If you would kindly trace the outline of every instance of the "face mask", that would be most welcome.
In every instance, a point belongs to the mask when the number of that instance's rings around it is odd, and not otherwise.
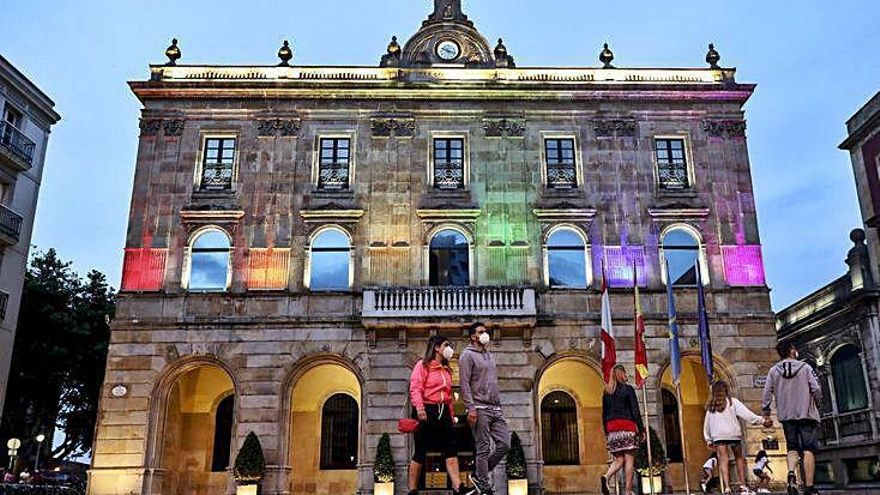
[[[451,360],[454,355],[454,349],[450,346],[448,346],[443,349],[441,353],[443,357],[447,360]]]
[[[491,338],[489,334],[488,333],[484,333],[479,336],[479,342],[484,346],[489,344],[491,340]]]

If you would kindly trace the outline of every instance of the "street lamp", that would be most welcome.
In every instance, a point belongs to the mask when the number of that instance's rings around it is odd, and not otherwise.
[[[16,438],[12,438],[8,440],[7,444],[9,460],[9,470],[12,471],[14,467],[15,459],[17,455],[17,451],[21,445],[21,441]]]
[[[45,435],[41,434],[37,435],[36,440],[38,443],[36,455],[35,464],[34,470],[35,474],[38,473],[39,469],[39,458],[41,447],[42,442],[45,440]]]

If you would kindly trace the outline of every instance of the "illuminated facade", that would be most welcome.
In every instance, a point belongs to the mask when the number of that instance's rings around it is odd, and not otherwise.
[[[7,390],[7,378],[10,368],[26,267],[38,196],[42,178],[44,161],[51,127],[61,119],[54,109],[54,102],[23,74],[0,55],[0,418],[1,422]]]
[[[742,108],[755,87],[735,82],[733,69],[693,69],[626,69],[608,68],[518,68],[503,43],[491,46],[462,12],[459,0],[435,0],[435,10],[403,47],[393,40],[378,67],[290,66],[283,48],[281,66],[176,66],[176,45],[168,51],[173,64],[152,67],[150,80],[130,83],[144,105],[119,307],[114,327],[89,493],[219,493],[233,488],[224,468],[250,430],[259,434],[269,467],[262,493],[329,494],[373,491],[372,463],[381,433],[392,433],[398,492],[403,492],[410,439],[395,432],[406,401],[407,377],[432,332],[451,336],[462,350],[465,326],[478,318],[493,327],[506,415],[525,446],[531,491],[593,493],[607,459],[600,438],[601,379],[597,364],[601,267],[607,268],[622,360],[632,362],[633,265],[643,290],[652,371],[648,407],[654,427],[669,439],[668,485],[681,486],[683,445],[677,440],[674,397],[669,394],[665,283],[675,283],[685,352],[683,401],[693,481],[703,463],[702,408],[708,386],[697,357],[694,262],[702,263],[717,351],[718,375],[730,378],[739,396],[757,407],[760,378],[774,360],[775,335],[761,259]],[[469,434],[462,421],[459,431],[465,467],[470,463]],[[422,481],[426,490],[443,488],[434,475]],[[764,433],[752,431],[749,451]]]
[[[880,182],[877,175],[880,162],[880,92],[847,122],[849,136],[839,147],[850,152],[865,229],[854,229],[849,236],[854,243],[846,259],[848,270],[846,274],[793,304],[777,314],[778,339],[794,342],[803,357],[811,363],[817,371],[824,395],[820,408],[823,426],[822,450],[817,459],[817,483],[832,487],[853,490],[864,487],[876,489],[880,483],[880,430],[877,423],[880,410],[880,345],[880,285],[880,244],[877,230],[880,225]]]

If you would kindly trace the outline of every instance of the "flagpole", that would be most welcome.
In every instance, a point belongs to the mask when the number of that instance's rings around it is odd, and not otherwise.
[[[653,462],[651,435],[651,430],[649,422],[647,389],[649,385],[645,379],[642,384],[643,406],[644,423],[646,431],[646,440],[648,463],[648,474],[650,495],[655,495],[654,485]],[[636,334],[640,332],[639,316],[640,317],[638,286],[637,265],[633,259],[633,280],[634,294],[635,326]],[[644,342],[644,335],[642,335],[642,342]],[[640,372],[635,370],[637,374]]]
[[[679,424],[682,447],[684,479],[686,491],[687,495],[691,494],[689,482],[687,444],[684,427],[683,412],[681,389],[680,383],[675,384],[677,399],[677,404]]]

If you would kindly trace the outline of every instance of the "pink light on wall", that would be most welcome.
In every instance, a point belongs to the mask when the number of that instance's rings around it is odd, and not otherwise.
[[[121,291],[160,291],[163,287],[167,253],[167,249],[153,248],[125,248]]]
[[[608,278],[608,283],[610,287],[632,287],[633,283],[633,265],[636,265],[638,273],[638,283],[641,288],[647,286],[647,277],[645,271],[645,254],[644,247],[640,246],[604,246],[604,255],[606,274]]]
[[[248,254],[248,266],[247,283],[248,289],[257,290],[282,290],[287,288],[288,282],[290,249],[250,248]]]
[[[728,285],[741,287],[760,286],[765,286],[765,277],[761,249],[761,245],[729,245],[721,247],[723,257],[725,277]]]

